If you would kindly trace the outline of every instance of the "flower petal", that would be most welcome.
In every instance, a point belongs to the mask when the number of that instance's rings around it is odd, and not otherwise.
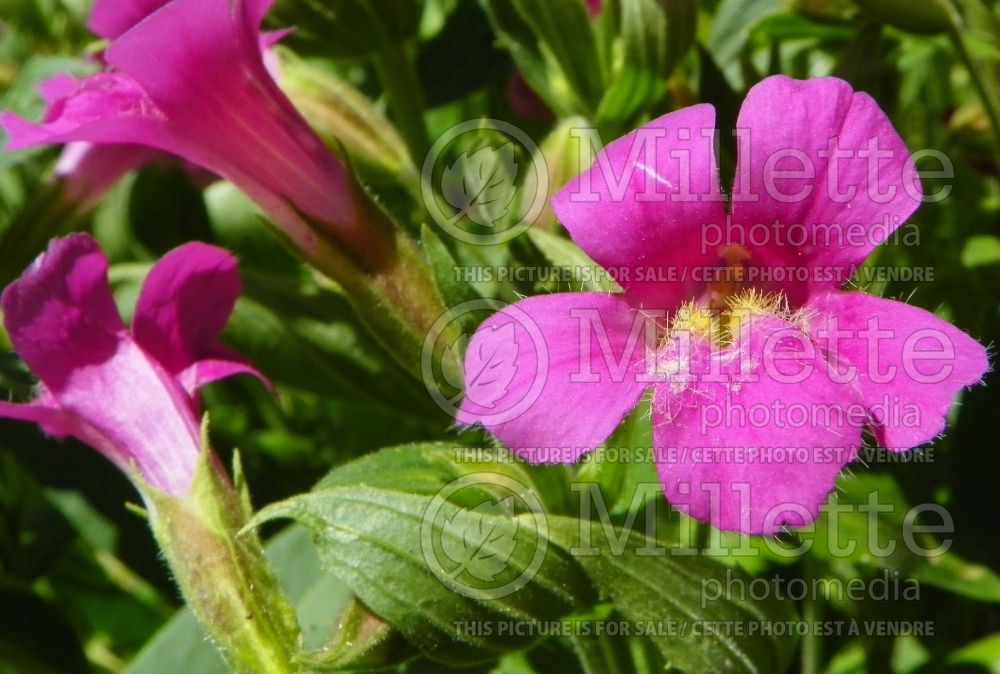
[[[659,474],[668,500],[679,510],[718,528],[753,534],[772,534],[787,526],[801,526],[813,522],[843,466],[856,458],[865,411],[852,389],[831,379],[823,354],[798,327],[776,316],[762,315],[747,320],[736,344],[725,351],[714,350],[706,340],[674,340],[658,356],[658,371],[673,373],[668,380],[656,385],[653,403],[653,429]]]
[[[173,0],[113,42],[105,53],[108,64],[137,80],[177,130],[182,129],[189,140],[184,151],[174,152],[232,181],[269,210],[283,210],[276,202],[286,198],[303,212],[321,222],[347,226],[355,221],[352,198],[345,170],[275,84],[264,63],[260,43],[259,22],[269,3],[220,0]]]
[[[144,145],[183,154],[180,150],[185,144],[182,139],[174,136],[164,122],[162,113],[134,79],[119,73],[102,73],[79,79],[67,77],[60,78],[58,88],[49,89],[47,97],[51,97],[43,122],[36,124],[9,112],[0,112],[0,126],[4,127],[10,138],[5,150],[11,151],[41,144],[59,144],[79,141],[102,144],[125,144]],[[63,96],[54,97],[57,92]]]
[[[906,146],[876,102],[865,93],[855,93],[847,82],[831,77],[799,81],[781,75],[767,78],[749,90],[738,119],[739,155],[732,200],[733,225],[726,242],[746,243],[753,256],[751,264],[760,267],[805,267],[817,270],[809,283],[757,283],[767,291],[783,290],[797,304],[804,303],[811,287],[839,287],[848,281],[851,272],[919,206],[922,191]]]
[[[41,427],[45,434],[57,439],[72,437],[96,449],[124,471],[130,471],[133,467],[126,456],[105,436],[79,416],[61,409],[56,401],[42,385],[41,395],[34,401],[26,404],[0,403],[0,417],[36,423]]]
[[[179,373],[178,378],[185,390],[192,396],[201,388],[217,381],[233,376],[244,374],[252,376],[261,381],[269,390],[274,391],[272,383],[260,372],[250,364],[234,356],[227,358],[213,358],[197,361],[183,371]]]
[[[64,388],[52,392],[60,408],[84,421],[104,442],[96,444],[90,434],[83,439],[108,455],[126,470],[134,466],[148,483],[168,494],[182,494],[190,484],[200,450],[200,429],[191,400],[175,378],[165,372],[130,338],[123,335],[114,354],[104,361],[75,369],[69,373]]]
[[[200,431],[191,400],[176,381],[145,353],[128,335],[116,309],[107,282],[107,260],[90,235],[78,234],[54,241],[25,274],[5,290],[2,301],[5,323],[16,351],[45,385],[39,404],[61,410],[72,423],[64,426],[52,418],[40,421],[46,429],[54,428],[59,435],[69,433],[91,444],[126,471],[135,467],[149,483],[167,493],[178,494],[188,487],[200,449]]]
[[[646,359],[642,320],[636,321],[637,313],[623,298],[597,293],[567,293],[529,298],[501,310],[483,323],[470,341],[465,360],[466,395],[456,419],[462,425],[481,423],[520,456],[534,462],[572,462],[604,441],[637,403],[646,386],[639,379]]]
[[[890,449],[905,450],[930,441],[944,430],[946,418],[956,396],[962,388],[978,384],[990,367],[986,350],[980,343],[951,324],[920,308],[858,292],[831,292],[816,297],[810,303],[814,337],[840,364],[845,375],[857,386],[869,410],[872,429],[880,445]]]
[[[85,234],[75,234],[65,238],[53,240],[47,249],[19,279],[10,285],[3,294],[2,303],[5,323],[15,349],[28,366],[56,396],[72,370],[103,362],[114,354],[125,331],[107,283],[107,259],[93,238]]]
[[[216,343],[242,290],[242,286],[236,259],[226,251],[203,243],[192,242],[170,251],[154,265],[144,284],[137,303],[132,330],[136,342],[151,355],[170,373],[177,374],[205,356]]]
[[[35,423],[42,427],[46,434],[58,438],[63,438],[71,436],[80,437],[80,424],[75,417],[55,407],[38,402],[22,404],[7,403],[0,401],[0,418],[11,419]]]
[[[95,145],[88,143],[69,143],[64,149],[55,168],[55,173],[65,180],[67,193],[70,198],[80,203],[83,208],[88,209],[95,207],[104,194],[121,178],[128,173],[141,167],[156,158],[156,152],[148,148],[134,145]]]
[[[556,215],[582,249],[612,274],[634,302],[655,309],[673,309],[677,304],[698,294],[690,269],[718,264],[716,250],[707,255],[702,242],[707,228],[724,226],[725,214],[714,155],[715,111],[711,105],[698,105],[664,115],[641,128],[609,144],[600,154],[592,167],[566,185],[552,200]]]
[[[166,4],[169,0],[95,0],[87,24],[88,28],[95,34],[106,39],[114,39],[134,26],[150,14]]]

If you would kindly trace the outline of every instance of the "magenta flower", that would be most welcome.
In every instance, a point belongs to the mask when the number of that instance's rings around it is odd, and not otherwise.
[[[89,29],[95,34],[106,39],[115,39],[130,29],[142,20],[171,0],[95,0],[87,24]]]
[[[65,181],[69,198],[79,203],[83,212],[94,208],[107,191],[126,174],[142,167],[158,155],[155,151],[145,147],[130,145],[98,145],[82,142],[74,142],[66,145],[55,168],[55,174]],[[136,24],[169,0],[95,0],[87,25],[96,35],[108,39],[116,37]],[[78,87],[76,80],[65,75],[58,75],[41,84],[40,91],[49,107],[56,108],[63,101],[74,94]]]
[[[115,36],[104,55],[108,71],[68,83],[63,79],[61,96],[51,101],[43,123],[35,124],[10,113],[0,114],[0,122],[12,138],[7,149],[81,141],[99,145],[140,145],[175,154],[234,182],[263,207],[307,255],[315,253],[319,244],[311,223],[317,223],[350,241],[369,240],[357,216],[355,201],[343,165],[329,151],[278,88],[266,67],[263,49],[275,35],[260,36],[259,26],[272,0],[173,0],[156,9],[133,27],[126,26],[133,20],[97,7],[91,23],[96,31]],[[136,12],[151,9],[155,3],[135,2]]]
[[[604,442],[647,390],[652,390],[653,444],[666,498],[679,510],[722,529],[767,534],[813,521],[843,466],[856,458],[866,426],[880,445],[901,451],[930,441],[943,430],[947,411],[959,389],[978,383],[989,366],[985,349],[972,338],[925,310],[842,288],[858,265],[915,210],[922,195],[909,152],[873,99],[833,77],[799,81],[776,75],[752,88],[739,115],[739,158],[728,210],[721,194],[713,150],[714,108],[705,104],[673,112],[608,145],[591,168],[572,181],[553,200],[555,211],[576,242],[617,280],[624,294],[570,293],[531,297],[493,315],[474,334],[466,355],[466,394],[457,417],[460,424],[480,423],[528,461],[572,461]]]
[[[155,151],[140,146],[124,145],[94,145],[87,143],[70,143],[64,149],[55,168],[55,174],[65,181],[66,195],[73,201],[78,203],[83,211],[91,211],[112,186],[127,174],[142,167],[157,156]]]
[[[199,243],[186,244],[168,253],[153,267],[141,291],[130,333],[118,314],[107,281],[107,259],[89,234],[77,234],[51,242],[49,248],[21,277],[7,288],[1,298],[5,324],[16,351],[41,382],[36,400],[25,404],[0,403],[0,417],[36,422],[51,436],[76,438],[94,447],[130,476],[136,473],[154,488],[171,495],[183,495],[192,480],[201,447],[197,388],[235,373],[260,374],[238,357],[216,343],[242,289],[235,259],[221,249]]]

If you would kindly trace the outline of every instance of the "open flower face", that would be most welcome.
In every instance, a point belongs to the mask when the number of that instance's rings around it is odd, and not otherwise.
[[[200,420],[195,392],[202,385],[238,373],[259,374],[245,362],[216,343],[242,289],[235,259],[223,250],[200,243],[189,243],[167,254],[152,269],[141,291],[131,331],[122,322],[107,284],[107,259],[89,235],[78,234],[54,241],[35,263],[2,294],[4,321],[16,351],[41,382],[35,400],[25,404],[0,403],[0,416],[38,423],[48,434],[58,437],[74,437],[94,447],[130,475],[136,474],[149,485],[169,495],[182,495],[191,483],[201,448]]]
[[[923,196],[909,152],[883,112],[870,97],[833,78],[798,81],[776,75],[750,90],[737,121],[737,171],[723,195],[715,159],[715,114],[711,105],[694,106],[663,116],[604,148],[594,165],[566,186],[554,199],[555,212],[577,243],[619,283],[623,294],[574,293],[532,297],[498,313],[484,323],[470,342],[466,363],[467,394],[457,419],[464,424],[482,423],[520,456],[532,461],[573,461],[605,440],[648,389],[652,390],[653,437],[659,473],[667,497],[676,508],[720,528],[758,534],[811,523],[843,467],[855,459],[866,428],[882,446],[902,451],[930,441],[943,430],[947,412],[960,388],[978,383],[988,367],[985,349],[969,336],[926,311],[859,292],[841,291],[859,265],[913,213]],[[506,368],[483,369],[483,354],[512,353]]]

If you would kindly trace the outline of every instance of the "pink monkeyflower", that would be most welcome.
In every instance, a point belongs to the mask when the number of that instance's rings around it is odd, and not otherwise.
[[[96,35],[106,39],[112,40],[118,37],[133,27],[145,18],[169,2],[171,0],[95,0],[87,24],[88,28]]]
[[[54,171],[67,184],[67,196],[80,204],[84,211],[90,211],[111,187],[126,174],[142,167],[158,155],[155,151],[145,147],[130,145],[98,145],[82,142],[66,144]],[[94,3],[87,25],[98,36],[108,39],[116,38],[169,0],[98,0]],[[48,105],[53,106],[73,95],[78,87],[75,79],[64,75],[58,75],[41,84],[40,90]]]
[[[866,427],[881,446],[900,451],[931,441],[941,432],[954,397],[964,387],[978,383],[988,368],[987,352],[977,341],[925,310],[842,288],[852,273],[917,207],[923,194],[908,151],[883,112],[869,96],[832,77],[800,81],[776,75],[751,89],[740,112],[737,176],[727,205],[721,194],[713,146],[715,115],[711,105],[698,105],[668,114],[604,148],[594,165],[567,185],[553,200],[555,211],[576,242],[617,280],[624,294],[566,293],[527,298],[491,316],[472,337],[466,355],[466,396],[457,415],[461,424],[481,423],[527,461],[573,461],[605,441],[648,389],[652,391],[653,440],[659,473],[667,499],[679,510],[722,529],[759,534],[811,523],[843,467],[856,458]]]
[[[113,144],[96,144],[84,142],[67,143],[54,172],[67,184],[67,196],[80,204],[83,211],[90,211],[111,187],[127,173],[141,168],[161,155],[158,151],[139,145]],[[97,0],[92,10],[88,25],[95,34],[107,39],[113,39],[130,29],[170,0]],[[65,75],[56,75],[41,84],[39,88],[50,110],[50,114],[59,109],[62,103],[77,93],[80,85],[76,79]],[[286,33],[280,31],[260,34],[259,39],[266,69],[274,76],[276,72],[276,60],[272,48]],[[215,175],[191,165],[192,176],[205,183],[215,180]]]
[[[67,197],[80,204],[81,210],[88,211],[93,209],[108,190],[124,176],[134,170],[141,168],[157,156],[155,151],[143,147],[130,145],[93,145],[89,143],[70,143],[63,149],[55,168],[55,174],[65,182]]]
[[[0,403],[0,416],[38,423],[49,436],[72,436],[94,447],[130,476],[136,474],[148,484],[169,495],[182,495],[190,485],[201,449],[200,422],[196,391],[205,384],[239,373],[261,376],[245,362],[216,342],[242,289],[235,258],[223,250],[201,243],[187,243],[164,256],[152,269],[141,290],[130,332],[121,320],[108,286],[106,257],[90,235],[76,234],[54,241],[32,266],[3,292],[2,305],[5,325],[17,353],[40,380],[38,396],[27,404]]]
[[[94,29],[112,36],[124,27],[105,50],[106,71],[61,85],[63,95],[51,101],[43,122],[36,124],[6,112],[0,118],[11,139],[7,149],[82,141],[98,145],[141,145],[174,154],[232,181],[254,199],[308,255],[319,248],[315,225],[362,245],[369,238],[360,220],[346,169],[315,134],[276,85],[265,63],[264,46],[281,36],[260,34],[259,25],[273,0],[171,0],[129,28],[124,20],[104,22],[105,13],[97,12],[91,22]],[[136,2],[135,9],[146,9],[156,3]]]
[[[158,155],[154,150],[134,145],[97,145],[81,142],[67,144],[55,168],[55,174],[65,183],[66,197],[80,204],[81,210],[90,211],[117,181],[131,171],[142,167]],[[55,75],[41,84],[39,90],[50,111],[56,108],[68,97],[75,93],[78,87],[77,81],[69,75]]]

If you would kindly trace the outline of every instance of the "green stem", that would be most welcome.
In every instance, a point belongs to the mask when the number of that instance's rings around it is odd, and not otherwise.
[[[240,532],[250,519],[249,499],[223,475],[210,450],[206,450],[190,492],[182,497],[170,497],[140,486],[148,505],[151,525],[187,604],[209,638],[235,674],[296,674],[294,658],[299,647],[300,635],[294,610],[281,591],[266,559],[256,532]]]
[[[373,55],[375,68],[387,98],[394,122],[404,139],[416,166],[422,166],[430,144],[425,118],[425,102],[420,80],[412,59],[404,42],[386,39],[378,50]]]
[[[355,185],[358,194],[359,220],[365,227],[353,237],[340,236],[303,217],[316,235],[315,240],[307,242],[289,240],[314,268],[341,287],[362,323],[395,361],[419,380],[423,378],[421,361],[425,340],[429,337],[435,324],[447,311],[431,267],[416,242],[393,220],[392,216],[364,196],[359,186]],[[448,325],[444,337],[457,341],[459,325]],[[458,368],[458,363],[451,362],[442,364],[451,370]]]
[[[802,612],[802,618],[808,627],[802,641],[801,655],[801,674],[819,674],[822,670],[822,663],[821,638],[814,628],[816,622],[822,619],[822,602],[820,598],[807,596],[804,601]],[[811,584],[814,577],[817,577],[815,564],[812,560],[806,559],[803,569],[807,584]]]
[[[985,79],[983,71],[970,52],[962,34],[962,18],[950,2],[944,2],[951,21],[948,33],[954,48],[968,71],[989,120],[993,134],[995,155],[995,160],[1000,164],[1000,96],[997,96],[994,87]]]

